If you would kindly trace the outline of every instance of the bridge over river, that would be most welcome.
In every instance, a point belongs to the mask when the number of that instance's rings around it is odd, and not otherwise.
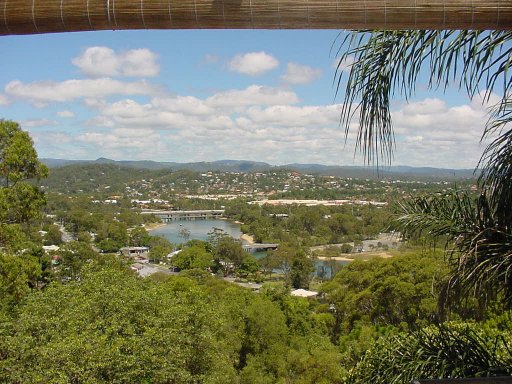
[[[220,218],[223,214],[225,210],[184,210],[180,211],[164,210],[143,210],[140,214],[152,214],[159,218],[164,222],[168,222],[178,220],[208,219],[211,218]]]
[[[278,246],[278,244],[264,243],[253,243],[251,244],[245,244],[242,246],[245,251],[250,253],[261,252],[272,250],[276,250]]]

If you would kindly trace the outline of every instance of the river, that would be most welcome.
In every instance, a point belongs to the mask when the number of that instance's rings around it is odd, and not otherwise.
[[[195,239],[207,241],[209,232],[213,231],[215,227],[223,230],[230,236],[234,238],[239,239],[242,234],[239,224],[229,220],[213,219],[199,219],[197,220],[182,220],[172,221],[149,232],[153,236],[162,236],[174,244],[181,244],[189,240]],[[316,275],[330,277],[331,271],[327,263],[317,260],[315,264]],[[185,229],[190,230],[190,235],[187,240],[180,236],[180,230]],[[266,252],[259,252],[252,255],[258,259],[266,255]],[[338,267],[349,263],[347,262],[336,262]]]
[[[215,227],[221,229],[233,238],[239,239],[242,234],[240,229],[240,225],[229,220],[211,219],[199,219],[197,220],[178,220],[167,223],[162,226],[150,231],[151,236],[160,236],[165,238],[175,244],[181,244],[189,240],[196,239],[206,241],[208,240],[208,233],[212,231]],[[191,232],[188,240],[180,236],[180,230],[185,229]]]

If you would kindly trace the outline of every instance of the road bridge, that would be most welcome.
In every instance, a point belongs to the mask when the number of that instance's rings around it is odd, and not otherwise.
[[[169,222],[177,220],[193,220],[198,219],[219,218],[223,215],[225,210],[183,210],[179,211],[161,210],[144,210],[140,213],[145,214],[150,214],[154,215],[159,218],[164,222]]]
[[[272,250],[276,250],[278,248],[278,244],[268,243],[253,243],[251,244],[245,244],[242,246],[245,251],[250,253],[261,252]]]

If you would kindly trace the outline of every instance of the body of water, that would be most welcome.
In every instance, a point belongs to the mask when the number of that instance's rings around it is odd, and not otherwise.
[[[208,241],[208,233],[214,230],[214,228],[218,228],[224,231],[230,236],[234,238],[239,239],[242,233],[240,229],[240,225],[228,220],[212,219],[199,219],[195,220],[178,220],[164,224],[166,225],[150,231],[151,236],[160,236],[165,238],[175,244],[180,244],[193,239]],[[180,230],[185,229],[191,232],[188,240],[180,236]]]
[[[212,231],[216,228],[222,229],[230,236],[238,240],[242,234],[240,229],[240,225],[228,220],[212,219],[199,219],[197,220],[179,220],[170,222],[160,227],[150,231],[151,236],[160,236],[165,238],[174,244],[181,244],[189,240],[196,239],[206,241],[208,240],[208,233]],[[317,260],[315,263],[315,274],[319,276],[331,277],[331,269],[327,262]],[[190,235],[188,239],[181,238],[180,233],[181,229],[186,229],[190,231]],[[259,252],[251,254],[258,259],[265,256],[267,252]],[[343,265],[348,264],[348,262],[336,262],[337,266],[336,270]]]

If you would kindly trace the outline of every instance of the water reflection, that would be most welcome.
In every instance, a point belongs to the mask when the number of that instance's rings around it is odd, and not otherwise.
[[[153,236],[160,236],[165,238],[175,244],[181,244],[193,239],[208,241],[208,233],[217,228],[221,229],[229,235],[236,239],[240,238],[241,234],[240,225],[228,220],[212,219],[200,219],[196,220],[179,220],[167,223],[160,227],[149,232]],[[189,231],[188,239],[179,232],[185,229]]]

